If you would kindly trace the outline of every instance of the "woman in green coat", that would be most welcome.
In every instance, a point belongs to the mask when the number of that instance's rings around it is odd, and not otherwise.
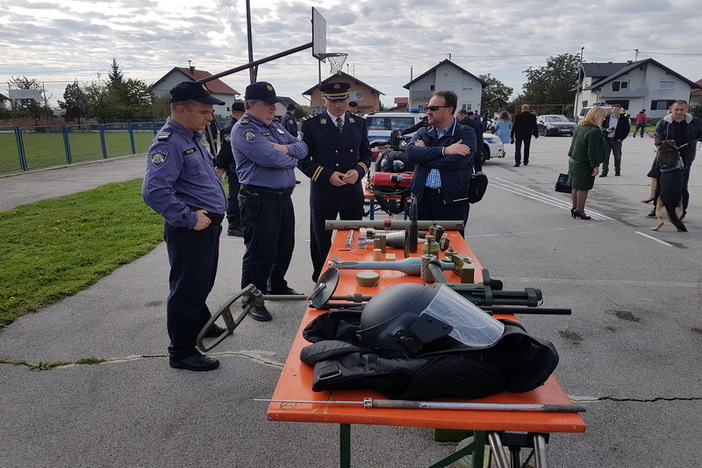
[[[589,191],[593,187],[595,178],[598,174],[600,164],[606,156],[606,143],[601,125],[608,113],[603,107],[593,107],[574,130],[571,145],[568,153],[569,159],[568,183],[572,188],[571,192],[572,206],[571,213],[572,217],[587,220],[592,218],[586,215],[584,210]]]

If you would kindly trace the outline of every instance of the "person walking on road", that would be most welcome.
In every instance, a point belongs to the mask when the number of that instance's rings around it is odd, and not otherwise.
[[[605,128],[607,147],[608,149],[601,169],[600,177],[607,177],[609,170],[609,165],[610,155],[613,154],[614,160],[615,176],[621,176],[621,170],[622,144],[630,132],[630,119],[621,115],[621,106],[615,103],[612,107],[612,114],[604,118],[603,127]]]
[[[531,138],[533,135],[535,139],[539,138],[536,116],[530,112],[530,107],[527,103],[521,106],[522,113],[515,115],[514,121],[510,135],[511,142],[515,143],[515,163],[514,167],[519,167],[522,162],[522,152],[521,154],[522,144],[524,147],[524,153],[523,162],[526,167],[529,163]]]
[[[643,138],[646,125],[648,118],[644,108],[635,116],[635,121],[636,125],[635,130],[633,134],[633,138],[635,138],[637,133],[640,129],[640,137]]]
[[[221,180],[214,167],[214,158],[203,143],[201,133],[213,118],[213,104],[224,105],[225,103],[214,97],[202,82],[187,81],[179,84],[170,90],[170,117],[153,140],[149,149],[147,166],[141,192],[146,204],[164,217],[164,234],[170,266],[169,282],[170,290],[167,302],[167,326],[170,342],[168,349],[170,367],[197,371],[209,371],[217,368],[220,364],[217,360],[201,354],[196,350],[196,337],[212,316],[205,302],[214,284],[218,265],[221,225],[227,206],[227,200]],[[225,332],[223,328],[212,326],[206,336],[218,336]]]

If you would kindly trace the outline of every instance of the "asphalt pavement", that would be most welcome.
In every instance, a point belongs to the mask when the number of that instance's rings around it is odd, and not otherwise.
[[[572,399],[587,406],[585,434],[553,434],[548,445],[549,467],[697,467],[702,454],[699,442],[702,408],[702,317],[699,310],[702,294],[702,169],[693,166],[687,233],[677,233],[668,222],[660,232],[649,231],[657,222],[643,216],[651,207],[640,202],[648,193],[647,173],[653,157],[652,139],[626,139],[622,176],[597,179],[586,208],[593,220],[576,220],[569,217],[570,197],[553,191],[558,172],[566,172],[569,137],[541,137],[533,143],[530,166],[513,168],[513,146],[507,145],[508,158],[489,161],[483,168],[491,181],[484,200],[472,207],[466,239],[484,266],[509,289],[542,288],[546,307],[572,307],[572,316],[525,316],[520,319],[532,334],[553,341],[562,358],[555,374]],[[274,320],[263,324],[247,318],[212,354],[222,362],[217,371],[197,373],[169,368],[166,355],[165,304],[168,266],[163,243],[146,256],[113,272],[90,288],[18,320],[0,333],[0,413],[0,467],[154,467],[158,466],[265,467],[338,466],[338,426],[333,424],[284,423],[266,420],[266,405],[252,400],[271,396],[305,306],[294,302],[268,303]],[[0,210],[144,175],[144,155],[0,177]],[[430,429],[374,426],[352,426],[352,467],[424,467],[453,452],[456,445],[436,443]],[[307,205],[309,182],[302,174],[294,195],[297,218],[297,243],[288,282],[297,291],[311,291]],[[243,240],[222,236],[219,274],[208,304],[215,308],[239,290]],[[16,360],[35,365],[83,358],[107,359],[96,365],[65,365],[41,372],[8,363]]]

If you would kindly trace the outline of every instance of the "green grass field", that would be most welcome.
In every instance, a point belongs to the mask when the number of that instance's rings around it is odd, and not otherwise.
[[[151,251],[162,239],[162,218],[145,205],[140,194],[141,178],[130,181],[109,184],[87,191],[18,207],[0,214],[0,327],[8,324],[24,314],[35,311],[52,303],[87,288],[122,265],[129,263]]]
[[[59,165],[67,163],[63,134],[59,132],[47,133],[23,132],[22,136],[24,144],[27,163],[29,169],[53,165]],[[99,131],[92,132],[69,132],[69,143],[73,162],[102,159],[103,157]],[[0,172],[21,171],[16,138],[13,132],[0,132]],[[108,158],[133,154],[128,131],[107,131],[105,135],[105,143]],[[134,132],[134,140],[136,153],[146,153],[154,134],[149,131]]]

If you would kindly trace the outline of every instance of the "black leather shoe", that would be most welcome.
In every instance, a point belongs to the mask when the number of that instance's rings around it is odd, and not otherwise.
[[[206,334],[205,333],[204,337],[209,338],[213,338],[221,336],[228,329],[226,329],[215,324],[214,325],[210,327]]]
[[[607,177],[607,172],[603,172],[598,176],[601,177]]]
[[[201,354],[196,354],[180,360],[169,359],[169,365],[174,368],[184,369],[194,371],[208,371],[216,369],[219,367],[219,361]]]
[[[523,164],[524,166],[528,166],[528,162],[526,160]]]
[[[656,218],[656,209],[654,208],[648,213],[647,213],[646,217],[649,218]]]
[[[272,320],[272,316],[265,306],[252,306],[248,314],[255,320],[264,322]]]
[[[520,167],[521,164],[519,163],[515,163],[513,167]]]

